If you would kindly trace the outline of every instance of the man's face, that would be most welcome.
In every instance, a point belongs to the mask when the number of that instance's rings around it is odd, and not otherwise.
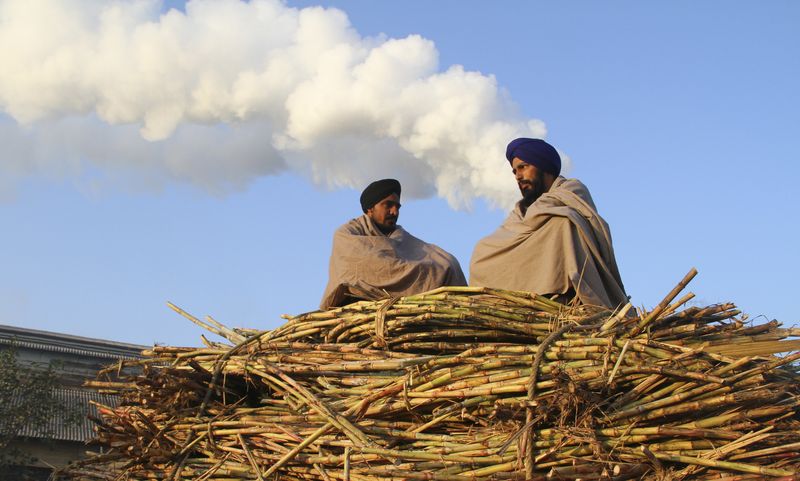
[[[382,232],[387,233],[391,233],[396,227],[399,214],[399,210],[401,206],[399,196],[393,193],[383,199],[367,210],[367,214]]]
[[[523,204],[528,207],[547,190],[544,173],[534,166],[516,157],[512,161],[512,172],[515,176],[518,186],[523,197]]]

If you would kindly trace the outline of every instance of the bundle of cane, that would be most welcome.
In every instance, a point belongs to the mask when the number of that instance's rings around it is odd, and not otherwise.
[[[380,479],[439,480],[444,481],[550,479],[795,479],[800,469],[800,376],[792,367],[800,354],[773,356],[800,348],[799,330],[781,328],[777,321],[749,327],[730,304],[680,309],[691,297],[675,298],[693,276],[692,272],[653,311],[634,316],[629,304],[616,311],[588,306],[568,306],[528,293],[482,288],[444,288],[414,296],[368,302],[295,316],[275,331],[231,330],[208,317],[204,322],[175,307],[184,316],[229,340],[234,346],[209,342],[206,348],[156,347],[135,363],[142,373],[117,379],[111,369],[92,386],[122,396],[120,407],[100,406],[96,440],[105,452],[71,467],[68,473],[74,479],[178,479],[223,480],[262,479],[376,481]]]

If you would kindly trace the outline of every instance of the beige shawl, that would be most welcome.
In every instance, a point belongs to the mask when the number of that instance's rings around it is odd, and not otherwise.
[[[495,232],[479,241],[473,252],[470,268],[470,285],[525,291],[541,294],[565,294],[571,290],[576,292],[581,303],[613,307],[626,303],[627,299],[615,259],[610,232],[607,224],[599,215],[587,189],[579,180],[558,177],[550,189],[532,204],[523,216],[519,203],[500,227]]]
[[[388,236],[381,232],[367,215],[361,215],[338,228],[334,235],[329,271],[329,280],[320,305],[324,309],[341,305],[348,298],[378,299],[390,296],[410,295],[443,286],[464,286],[467,282],[456,258],[436,245],[426,243],[410,234],[399,226]]]

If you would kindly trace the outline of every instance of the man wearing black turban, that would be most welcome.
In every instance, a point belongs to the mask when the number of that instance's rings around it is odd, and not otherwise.
[[[470,285],[534,292],[543,295],[558,295],[563,298],[576,298],[581,303],[605,306],[612,308],[627,303],[627,298],[619,273],[614,254],[609,227],[598,213],[588,189],[579,180],[560,177],[561,159],[556,149],[542,139],[518,138],[509,143],[505,154],[523,196],[498,230],[479,241],[473,252],[470,268]]]
[[[323,309],[340,306],[359,299],[373,300],[393,296],[411,295],[443,286],[464,286],[467,282],[455,257],[435,245],[426,243],[408,233],[396,222],[399,216],[401,187],[396,179],[384,179],[370,183],[359,196],[363,215],[348,222],[335,231],[329,270],[329,279],[321,303]]]
[[[360,197],[360,203],[363,211],[373,222],[378,229],[384,234],[389,235],[394,231],[399,214],[400,204],[401,185],[396,179],[383,179],[371,183],[365,188]]]

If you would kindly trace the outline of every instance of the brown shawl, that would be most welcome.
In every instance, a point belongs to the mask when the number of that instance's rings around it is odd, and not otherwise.
[[[617,266],[608,225],[599,215],[587,189],[579,180],[558,177],[549,190],[533,203],[523,216],[519,203],[503,223],[495,232],[479,241],[473,252],[470,268],[470,285],[534,292],[542,295],[575,292],[582,303],[613,307],[626,303],[627,299]]]
[[[399,226],[389,235],[382,234],[367,215],[361,215],[338,228],[334,235],[329,271],[329,280],[320,305],[322,309],[339,306],[349,297],[372,299],[415,294],[443,286],[464,286],[467,282],[456,258],[437,246],[418,239]]]

